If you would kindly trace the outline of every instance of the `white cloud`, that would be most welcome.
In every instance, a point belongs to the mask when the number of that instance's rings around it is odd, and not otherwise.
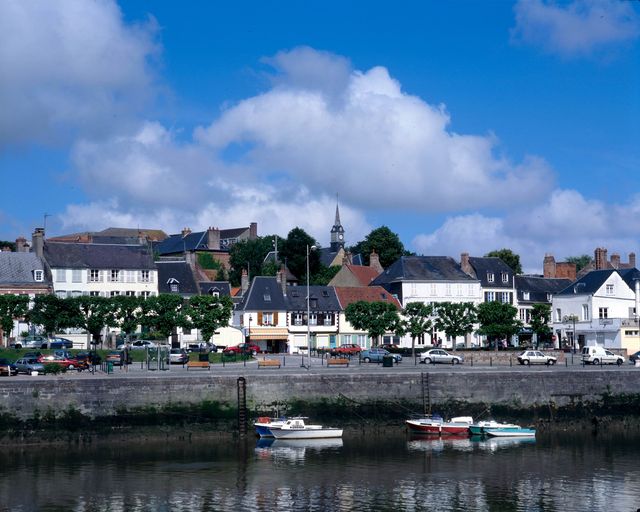
[[[400,83],[389,76],[387,69],[376,67],[364,72],[352,70],[347,74],[345,60],[305,48],[280,54],[270,61],[278,70],[276,85],[265,93],[242,101],[226,111],[208,127],[195,130],[195,140],[220,152],[230,147],[247,147],[241,162],[253,167],[257,175],[265,176],[274,173],[318,191],[328,193],[338,191],[351,204],[365,209],[374,198],[388,207],[424,211],[451,211],[537,201],[549,191],[553,181],[552,174],[543,159],[531,157],[518,165],[496,156],[497,140],[494,136],[457,134],[449,130],[450,117],[443,105],[435,106],[403,92]],[[317,86],[309,85],[316,77],[335,77],[335,81],[319,80]]]
[[[460,252],[468,252],[472,255],[481,256],[492,250],[508,247],[520,255],[525,272],[541,273],[543,257],[547,253],[552,253],[559,262],[565,257],[583,254],[593,254],[594,248],[602,246],[607,247],[610,253],[617,252],[624,254],[637,250],[637,241],[640,236],[640,229],[634,220],[640,212],[640,197],[635,197],[627,203],[609,206],[600,201],[587,199],[575,190],[555,190],[547,202],[535,208],[509,214],[502,218],[474,214],[448,218],[434,233],[418,235],[413,241],[413,245],[418,252],[426,254],[449,255],[459,259]]]
[[[564,56],[585,55],[602,48],[636,39],[640,33],[640,17],[630,2],[614,0],[579,0],[566,4],[561,4],[539,0],[519,0],[515,7],[516,25],[512,32],[513,40],[518,40],[541,47],[550,52],[556,52]]]
[[[0,69],[4,70],[0,85],[0,147],[5,145],[64,140],[73,137],[75,133],[100,134],[115,126],[121,126],[130,120],[132,112],[138,112],[148,98],[153,81],[148,60],[158,52],[154,40],[156,29],[152,20],[144,25],[126,25],[119,8],[112,0],[83,1],[79,0],[65,0],[57,2],[6,0],[0,3]]]

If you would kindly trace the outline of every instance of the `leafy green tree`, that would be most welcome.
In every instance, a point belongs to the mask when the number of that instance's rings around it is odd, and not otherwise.
[[[302,282],[306,280],[307,251],[307,247],[318,246],[316,240],[305,232],[302,228],[296,227],[290,231],[286,239],[281,241],[280,259],[285,262],[290,271]],[[310,277],[318,272],[320,268],[320,260],[318,251],[309,250],[309,259]]]
[[[515,274],[522,274],[522,267],[520,261],[520,256],[509,249],[505,248],[499,250],[495,250],[485,254],[485,257],[497,257],[501,259],[505,263],[513,270]]]
[[[357,254],[361,254],[364,260],[365,264],[369,265],[369,256],[374,250],[379,256],[380,263],[385,269],[403,255],[408,255],[398,235],[390,230],[387,226],[382,226],[372,231],[361,241],[351,248],[351,252]]]
[[[523,324],[516,318],[517,314],[517,309],[510,304],[494,301],[481,303],[477,308],[477,317],[480,327],[477,332],[482,335],[487,336],[489,340],[495,341],[504,338],[508,338],[518,333]],[[495,346],[495,350],[499,349],[496,341]]]
[[[432,304],[426,304],[422,302],[409,302],[402,311],[403,318],[401,321],[402,332],[410,335],[412,340],[412,355],[415,360],[415,340],[431,330],[433,327],[434,308]]]
[[[141,303],[142,299],[134,296],[129,296],[122,295],[111,298],[111,310],[115,323],[128,338],[136,331],[140,323]]]
[[[229,264],[231,268],[229,275],[229,279],[232,285],[236,286],[240,285],[242,270],[248,270],[251,278],[258,275],[262,275],[262,269],[265,257],[273,248],[273,236],[266,236],[251,240],[243,240],[236,243],[231,247],[229,254]]]
[[[5,294],[0,296],[0,327],[5,338],[5,345],[8,346],[8,340],[11,334],[13,327],[14,321],[23,318],[26,314],[28,310],[29,299],[28,295],[23,295]]]
[[[401,332],[400,318],[397,308],[392,304],[385,302],[376,302],[358,301],[348,305],[345,311],[345,318],[355,329],[367,331],[375,346],[379,345],[379,338],[386,333],[391,332]]]
[[[572,256],[565,258],[565,261],[569,263],[574,263],[576,266],[576,272],[579,272],[585,267],[593,262],[593,257],[586,254],[578,256]]]
[[[228,324],[233,310],[233,303],[231,298],[227,296],[217,297],[206,295],[202,295],[190,297],[186,310],[186,314],[189,318],[191,324],[197,329],[201,331],[202,337],[205,341],[209,341],[217,329]]]
[[[531,313],[530,325],[534,333],[536,333],[539,340],[542,338],[546,339],[551,336],[552,330],[549,326],[549,324],[551,317],[551,306],[548,304],[534,304]]]
[[[150,330],[154,330],[160,333],[163,337],[168,338],[176,327],[189,325],[183,306],[183,300],[180,295],[172,294],[162,294],[149,297],[141,302],[141,325]]]
[[[328,267],[321,264],[319,269],[315,274],[311,276],[310,284],[326,286],[333,278],[338,273],[341,268],[340,266],[332,266]]]
[[[467,302],[463,303],[444,302],[436,304],[436,328],[445,333],[445,335],[453,340],[453,350],[457,349],[455,340],[459,336],[465,336],[473,330],[473,327],[477,320],[476,313],[476,308],[474,304]]]
[[[33,302],[33,307],[27,314],[27,318],[29,322],[36,325],[40,325],[46,334],[50,335],[60,331],[66,328],[73,327],[78,323],[77,313],[71,306],[67,299],[62,299],[54,295],[43,294],[41,295],[36,295]]]
[[[0,250],[1,250],[6,247],[8,247],[9,248],[11,252],[15,252],[16,249],[15,242],[0,240]]]
[[[224,264],[220,261],[214,258],[212,254],[208,253],[204,253],[200,252],[202,253],[197,253],[198,263],[201,268],[207,270],[214,270],[216,274],[215,280],[223,281],[227,279],[227,275]]]
[[[113,314],[111,301],[105,297],[86,295],[65,299],[75,312],[76,324],[75,326],[86,330],[91,335],[93,343],[96,344],[100,342],[100,337],[103,329],[108,326],[115,326],[116,322]]]

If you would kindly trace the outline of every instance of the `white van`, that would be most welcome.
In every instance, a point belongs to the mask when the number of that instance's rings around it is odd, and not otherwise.
[[[616,364],[619,366],[625,362],[625,358],[601,347],[597,346],[590,346],[582,348],[582,361],[586,364],[592,364],[596,365],[601,364]]]

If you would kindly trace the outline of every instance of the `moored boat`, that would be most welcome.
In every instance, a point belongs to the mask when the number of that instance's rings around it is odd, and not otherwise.
[[[535,429],[521,427],[517,425],[506,425],[506,426],[491,428],[485,428],[485,434],[489,436],[496,437],[535,437]]]
[[[460,417],[455,417],[448,421],[444,421],[442,417],[434,415],[432,416],[423,418],[406,420],[407,427],[414,432],[436,435],[460,435],[469,433],[469,427],[473,422],[473,418],[468,416]]]
[[[302,418],[292,418],[287,420],[281,425],[277,426],[271,425],[269,429],[276,439],[312,439],[335,438],[342,437],[343,431],[342,429],[331,427],[325,427],[321,425],[307,425]]]
[[[502,423],[492,420],[487,420],[485,421],[478,421],[474,423],[469,426],[469,431],[471,435],[486,435],[486,429],[491,428],[495,429],[500,428],[519,427],[513,424]]]
[[[271,428],[276,428],[281,426],[285,423],[287,419],[283,417],[280,418],[258,417],[254,423],[256,434],[260,437],[266,437],[270,438],[274,437],[271,431]]]

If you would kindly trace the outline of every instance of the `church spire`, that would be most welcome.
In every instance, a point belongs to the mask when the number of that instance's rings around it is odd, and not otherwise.
[[[344,229],[341,224],[339,211],[338,198],[338,194],[336,194],[336,208],[335,219],[334,224],[331,230],[331,253],[337,253],[340,248],[344,248]]]
[[[339,226],[341,225],[340,218],[339,209],[338,198],[338,194],[336,194],[336,210],[335,217],[334,226]]]

